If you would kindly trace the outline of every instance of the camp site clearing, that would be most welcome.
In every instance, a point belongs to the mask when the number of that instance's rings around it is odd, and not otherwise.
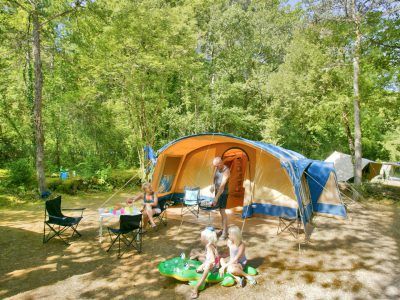
[[[201,215],[197,221],[188,216],[180,226],[179,208],[169,208],[169,224],[158,231],[150,231],[143,239],[143,252],[139,255],[132,249],[121,259],[116,259],[116,251],[105,253],[110,241],[106,237],[101,245],[98,240],[98,207],[110,194],[95,193],[76,196],[63,196],[63,205],[71,207],[87,207],[80,227],[81,238],[72,240],[69,246],[56,239],[42,245],[43,219],[43,204],[39,202],[0,211],[1,256],[0,275],[0,297],[15,299],[148,299],[187,299],[192,289],[185,283],[161,276],[157,270],[157,263],[199,246],[199,233],[207,222],[208,216]],[[244,236],[248,249],[249,263],[259,270],[258,285],[241,288],[210,285],[200,295],[200,299],[298,299],[400,299],[400,208],[394,205],[351,203],[348,208],[348,219],[340,220],[319,216],[315,218],[315,227],[308,245],[300,244],[288,233],[276,234],[278,220],[272,217],[246,219]],[[229,219],[231,223],[242,224],[242,220],[236,212],[230,210]],[[219,220],[218,214],[212,214],[213,222],[218,226]],[[219,250],[224,251],[223,242],[219,242]],[[129,195],[122,193],[118,201]]]

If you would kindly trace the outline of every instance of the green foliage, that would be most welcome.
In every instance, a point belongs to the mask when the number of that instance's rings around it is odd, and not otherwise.
[[[51,178],[47,180],[48,188],[49,190],[57,192],[62,193],[73,195],[75,195],[76,194],[78,190],[87,190],[84,185],[82,179],[78,178],[67,179],[65,180]]]
[[[384,142],[383,143],[384,147],[389,153],[389,159],[392,161],[400,161],[400,127],[398,127],[392,132],[388,132],[384,138]]]
[[[400,204],[400,187],[394,186],[388,186],[380,184],[368,183],[366,183],[361,186],[359,191],[365,200],[368,200],[373,199],[376,201],[385,201],[387,200],[395,202],[399,204]]]
[[[50,18],[57,12],[70,8],[68,0],[41,1],[42,37],[42,61],[44,75],[43,98],[43,118],[45,137],[45,158],[48,173],[58,172],[62,166],[78,173],[83,182],[49,180],[49,186],[73,193],[81,189],[109,189],[120,185],[126,177],[113,175],[115,169],[143,167],[143,146],[149,144],[156,149],[175,138],[201,132],[226,132],[252,139],[275,143],[316,159],[323,159],[334,150],[349,152],[347,126],[353,130],[352,47],[354,40],[352,24],[338,20],[314,20],[318,12],[316,7],[291,8],[276,0],[229,1],[221,0],[167,1],[163,0],[137,1],[87,1],[76,13]],[[383,160],[399,160],[398,135],[400,107],[398,62],[399,19],[386,17],[380,11],[370,11],[362,20],[363,35],[360,86],[364,157]],[[12,2],[0,7],[0,33],[4,38],[0,48],[0,167],[24,157],[34,157],[32,102],[33,78],[32,49],[30,45],[32,25],[28,14]]]
[[[35,183],[34,170],[32,164],[32,163],[29,159],[23,158],[15,161],[9,164],[9,175],[8,180],[11,185],[16,186],[21,186],[29,188],[30,187]]]
[[[86,177],[81,176],[71,177],[65,180],[61,180],[60,178],[48,178],[47,181],[48,185],[48,189],[52,191],[73,195],[77,194],[78,191],[88,191],[95,190],[106,191],[117,188],[120,188],[131,179],[129,186],[136,186],[140,185],[141,179],[138,170],[112,170],[109,168],[101,170],[98,170],[95,175]]]

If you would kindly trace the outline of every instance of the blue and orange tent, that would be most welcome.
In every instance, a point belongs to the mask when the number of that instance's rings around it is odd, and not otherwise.
[[[311,160],[296,152],[267,143],[249,140],[231,135],[220,133],[205,133],[182,137],[173,141],[158,150],[157,157],[152,180],[153,188],[158,191],[160,197],[168,197],[174,200],[181,199],[185,186],[200,187],[202,198],[213,198],[210,190],[214,169],[211,164],[214,157],[220,156],[231,171],[229,182],[229,194],[227,208],[243,207],[242,216],[249,217],[255,214],[294,218],[300,216],[304,224],[309,223],[313,214],[318,214],[346,218],[346,211],[340,196],[335,171],[332,164],[321,161]]]

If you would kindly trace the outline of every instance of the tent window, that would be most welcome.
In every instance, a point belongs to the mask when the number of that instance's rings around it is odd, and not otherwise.
[[[161,175],[160,181],[158,187],[158,192],[161,193],[165,193],[170,191],[171,189],[182,158],[180,155],[179,157],[173,156],[166,156],[163,171]]]

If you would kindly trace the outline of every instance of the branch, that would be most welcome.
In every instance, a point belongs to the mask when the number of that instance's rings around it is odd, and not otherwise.
[[[31,11],[17,1],[13,0],[8,0],[8,2],[16,4],[18,7],[22,8],[22,9],[30,14],[31,12]]]
[[[46,21],[42,22],[40,25],[41,28],[43,26],[55,19],[66,15],[70,13],[76,12],[79,8],[84,7],[81,5],[81,1],[77,0],[78,1],[74,2],[75,5],[76,6],[71,9],[69,9],[65,11],[54,15],[49,18],[46,18]]]
[[[382,46],[383,47],[392,49],[396,50],[400,50],[400,42],[399,44],[395,44],[391,45],[390,44],[386,44],[382,42],[377,41],[373,39],[367,39],[368,42],[369,40],[369,42],[378,46]]]
[[[364,6],[363,14],[365,14],[374,10],[382,12],[384,16],[385,15],[390,14],[398,11],[400,8],[397,4],[397,6],[394,4],[398,3],[398,0],[372,0],[369,6],[367,4],[371,1],[366,1],[363,6]],[[384,10],[388,9],[387,10],[387,11]]]
[[[400,11],[400,6],[396,7],[394,7],[394,8],[383,13],[382,16],[386,16],[390,15],[394,13],[396,13]]]
[[[67,10],[61,13],[54,15],[51,17],[46,19],[46,21],[42,22],[40,25],[41,28],[43,26],[55,19],[62,16],[66,15],[75,11],[77,10],[75,9],[70,9],[68,10]]]

